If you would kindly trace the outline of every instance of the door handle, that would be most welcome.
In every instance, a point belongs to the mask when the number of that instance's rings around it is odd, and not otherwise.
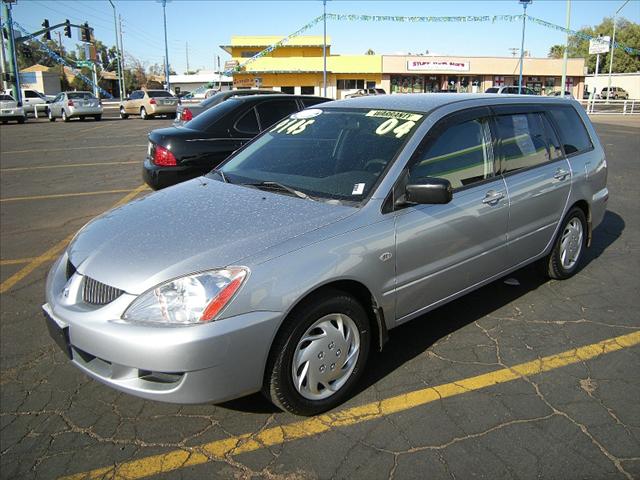
[[[570,173],[569,171],[561,168],[560,168],[558,169],[557,169],[554,175],[554,178],[561,181],[565,180]]]
[[[498,203],[505,195],[504,192],[498,192],[493,190],[489,190],[486,194],[483,200],[481,201],[485,204],[494,205]]]

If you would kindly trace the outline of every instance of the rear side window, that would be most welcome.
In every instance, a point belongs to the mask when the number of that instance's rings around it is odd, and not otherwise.
[[[260,120],[260,124],[263,130],[274,124],[288,115],[297,111],[298,111],[297,102],[293,99],[289,100],[283,100],[267,101],[260,104],[256,107]]]
[[[564,147],[566,155],[574,154],[591,150],[593,147],[590,137],[579,115],[572,106],[567,105],[565,106],[558,106],[550,108],[549,112],[554,120],[559,132],[560,140]]]
[[[255,108],[252,108],[242,116],[236,123],[235,128],[240,132],[252,134],[256,134],[259,133],[259,128]]]
[[[538,113],[503,115],[495,117],[497,133],[499,140],[502,163],[502,174],[542,164],[550,160],[547,142],[547,133],[545,129],[542,116]]]
[[[498,93],[499,89],[500,88],[493,87],[486,89],[485,93]]]
[[[323,98],[302,98],[301,100],[305,108],[307,108],[311,106],[326,102],[327,100]]]
[[[410,170],[410,179],[416,179],[426,177],[444,178],[450,181],[452,188],[459,188],[485,179],[493,176],[493,167],[489,150],[490,146],[488,125],[484,119],[477,119],[453,125],[447,128],[441,133],[437,137],[420,157],[417,162]]]

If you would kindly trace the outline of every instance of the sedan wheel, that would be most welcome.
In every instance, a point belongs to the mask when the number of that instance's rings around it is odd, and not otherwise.
[[[70,120],[68,116],[67,116],[65,111],[63,109],[62,112],[62,120],[65,122],[69,122]]]
[[[128,118],[128,114],[126,114],[125,110],[121,106],[120,111],[120,118],[122,119],[126,119]]]
[[[55,122],[56,120],[56,118],[54,117],[51,109],[48,109],[48,118],[50,122]]]
[[[305,301],[292,312],[283,325],[272,347],[267,369],[263,392],[278,407],[299,415],[314,415],[335,407],[348,398],[361,375],[368,356],[370,341],[369,319],[363,306],[354,298],[342,291],[328,290]]]
[[[147,114],[146,110],[143,106],[140,111],[140,115],[143,120],[146,120],[150,117]]]

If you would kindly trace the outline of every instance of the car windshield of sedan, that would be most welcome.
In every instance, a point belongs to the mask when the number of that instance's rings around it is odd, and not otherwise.
[[[70,99],[87,100],[96,98],[94,95],[88,92],[68,92],[66,96]]]
[[[416,130],[424,115],[412,112],[375,109],[366,110],[328,109],[311,108],[291,115],[276,124],[228,161],[220,169],[226,181],[258,188],[268,187],[272,190],[284,193],[295,191],[316,200],[335,200],[359,203],[365,199],[377,183],[386,167],[392,162],[407,140]]]

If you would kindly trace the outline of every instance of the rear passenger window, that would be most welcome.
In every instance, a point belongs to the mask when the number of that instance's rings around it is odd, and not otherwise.
[[[257,106],[258,115],[260,119],[260,123],[263,130],[274,124],[278,121],[290,114],[298,111],[296,100],[285,100],[267,101]]]
[[[485,120],[478,119],[450,126],[440,133],[435,140],[419,158],[418,162],[413,166],[410,172],[410,179],[416,179],[426,177],[443,178],[449,180],[453,188],[459,188],[485,179],[493,175],[492,161],[489,152],[490,147],[488,126]]]
[[[239,131],[245,133],[255,134],[259,133],[259,128],[257,119],[255,111],[255,108],[252,108],[242,116],[236,123],[235,128]]]
[[[566,155],[569,155],[591,150],[593,147],[588,133],[579,115],[572,106],[557,106],[549,109],[549,111],[554,120],[559,132],[561,142],[563,144]]]
[[[499,139],[503,173],[519,170],[545,163],[550,160],[546,139],[547,135],[541,114],[536,113],[524,114],[502,115],[496,117],[497,134]]]

